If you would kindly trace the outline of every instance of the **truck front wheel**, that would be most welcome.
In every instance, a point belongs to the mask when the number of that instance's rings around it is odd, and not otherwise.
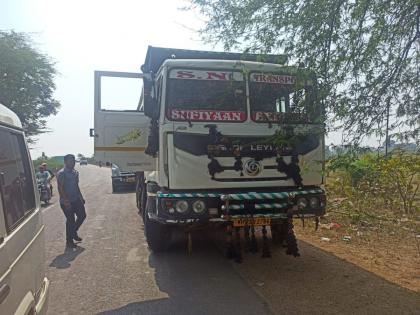
[[[146,185],[144,184],[142,189],[141,192],[140,199],[141,197],[140,208],[140,212],[142,216],[143,220],[143,224],[145,221],[145,216],[147,209],[146,211],[147,197]]]
[[[142,217],[144,212],[143,209],[145,208],[147,196],[146,189],[146,184],[144,178],[144,173],[142,172],[136,172],[136,201],[137,207],[139,211],[142,215]]]
[[[148,213],[144,215],[144,224],[145,234],[148,245],[150,249],[154,252],[160,252],[165,251],[168,247],[171,237],[171,232],[169,227],[162,224],[158,222],[149,219]]]

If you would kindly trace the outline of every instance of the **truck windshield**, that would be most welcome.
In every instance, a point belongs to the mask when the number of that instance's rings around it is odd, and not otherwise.
[[[242,74],[238,72],[218,71],[192,70],[172,70],[168,79],[167,114],[168,118],[173,120],[204,121],[244,121],[246,118],[246,88],[245,81]]]
[[[297,88],[295,78],[296,77],[284,75],[251,74],[250,81],[250,106],[252,119],[257,122],[271,122],[294,123],[302,123],[315,122],[319,114],[319,108],[314,101],[314,95],[312,86],[301,87]]]

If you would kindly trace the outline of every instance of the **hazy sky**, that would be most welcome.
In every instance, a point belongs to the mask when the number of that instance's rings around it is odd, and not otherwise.
[[[93,70],[105,70],[139,72],[144,59],[148,45],[192,49],[214,49],[214,45],[201,42],[195,30],[199,29],[203,22],[195,12],[179,10],[189,3],[184,0],[155,0],[151,1],[137,0],[74,0],[70,1],[50,0],[0,0],[0,29],[30,32],[38,48],[55,60],[59,75],[56,80],[57,87],[55,97],[60,101],[62,106],[57,115],[48,119],[48,126],[52,132],[40,136],[32,151],[33,158],[44,152],[49,156],[73,153],[93,154],[93,141],[88,135],[89,128],[93,128]]]
[[[203,49],[212,49],[213,45],[201,43],[193,29],[198,29],[202,22],[195,13],[178,10],[189,3],[181,0],[155,0],[151,1],[131,0],[108,1],[104,0],[74,0],[70,1],[48,0],[0,0],[0,29],[30,32],[39,49],[53,58],[57,64],[57,68],[60,73],[56,80],[57,89],[55,97],[62,103],[59,113],[48,120],[48,126],[53,132],[42,135],[32,151],[33,158],[44,152],[50,156],[63,154],[69,152],[93,155],[93,141],[88,137],[89,128],[93,128],[93,70],[106,70],[139,72],[144,59],[148,45],[180,48]]]

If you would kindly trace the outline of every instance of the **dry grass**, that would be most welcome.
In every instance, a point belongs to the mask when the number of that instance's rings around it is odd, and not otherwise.
[[[420,292],[420,220],[416,216],[396,218],[388,214],[382,219],[366,216],[361,218],[355,224],[354,219],[333,208],[321,221],[320,228],[314,232],[315,226],[313,221],[307,220],[304,229],[297,219],[295,225],[298,238],[317,246],[382,277],[409,289]],[[341,227],[328,229],[328,223],[338,223]],[[328,237],[329,241],[320,239]]]

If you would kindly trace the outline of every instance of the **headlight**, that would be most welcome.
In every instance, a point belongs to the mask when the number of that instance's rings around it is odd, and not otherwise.
[[[204,202],[200,200],[196,200],[192,205],[192,208],[195,213],[199,214],[203,213],[206,209],[206,206]]]
[[[184,213],[188,211],[188,202],[184,200],[180,200],[176,202],[175,207],[176,211],[180,213]]]
[[[297,201],[297,206],[301,209],[306,208],[308,206],[308,202],[307,199],[302,197],[301,199],[300,197]]]
[[[316,197],[311,197],[309,201],[310,207],[314,209],[317,208],[319,208],[319,199]]]

